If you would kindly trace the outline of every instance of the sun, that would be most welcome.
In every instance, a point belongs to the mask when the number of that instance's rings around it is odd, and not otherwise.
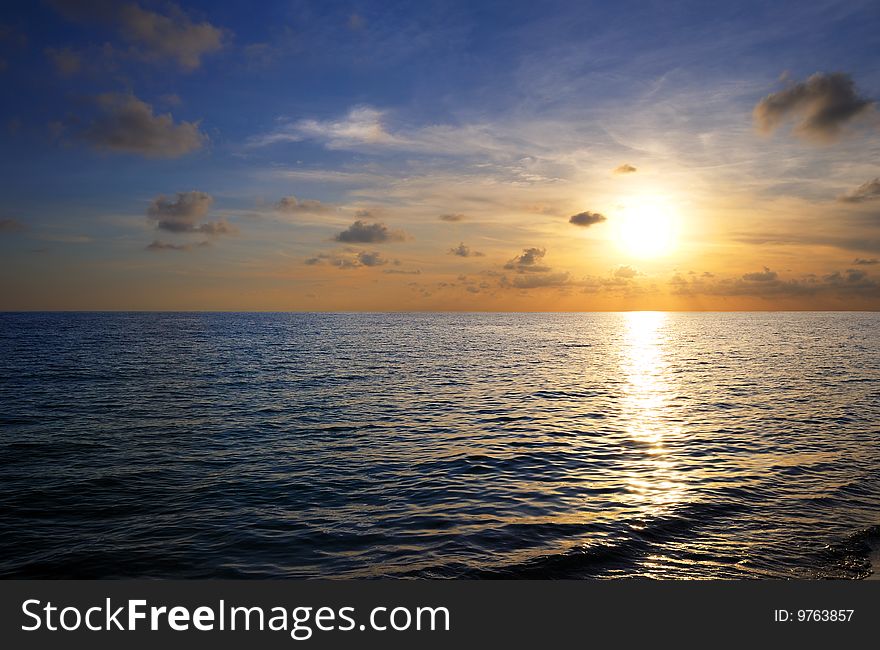
[[[615,238],[620,249],[630,256],[640,258],[652,258],[668,254],[676,247],[678,232],[678,217],[673,208],[663,199],[655,198],[641,198],[624,205],[616,219]]]

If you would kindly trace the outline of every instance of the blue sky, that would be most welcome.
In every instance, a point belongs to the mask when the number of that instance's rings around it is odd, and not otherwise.
[[[5,2],[0,23],[0,76],[6,89],[0,111],[0,173],[4,308],[432,309],[757,308],[781,299],[798,308],[880,305],[869,269],[878,235],[873,191],[878,145],[874,99],[880,91],[880,6],[875,2],[359,2],[56,2]],[[813,99],[793,100],[800,90],[819,101],[844,101],[845,114],[824,131],[797,130]],[[339,234],[357,221],[407,235],[348,242]],[[795,103],[755,128],[761,98],[774,97]],[[667,250],[651,251],[631,233],[658,228]],[[515,261],[531,248],[542,251],[541,271],[528,271]],[[588,210],[604,217],[584,229],[568,218]],[[775,276],[765,286],[743,278],[766,269]],[[848,269],[861,272],[850,285],[834,284]],[[451,253],[459,243],[480,255]],[[858,200],[840,200],[864,186]],[[623,164],[638,171],[613,174]],[[646,227],[624,228],[627,218]]]

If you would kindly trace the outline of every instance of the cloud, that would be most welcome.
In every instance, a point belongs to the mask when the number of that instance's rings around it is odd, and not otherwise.
[[[405,232],[389,229],[384,223],[368,223],[361,220],[357,220],[349,227],[335,236],[333,240],[346,243],[380,243],[402,241],[406,240],[407,236]]]
[[[0,218],[0,233],[6,234],[11,233],[19,233],[24,231],[28,228],[16,218],[7,217],[5,218]]]
[[[879,259],[873,258],[868,259],[862,258],[857,258],[853,260],[853,264],[858,265],[877,265],[880,261]]]
[[[587,227],[606,221],[607,219],[603,214],[587,211],[586,211],[570,216],[569,223],[582,227]]]
[[[381,266],[387,264],[388,260],[383,257],[379,252],[364,252],[366,251],[357,253],[357,258],[360,263],[365,266],[372,267]]]
[[[84,138],[99,150],[132,153],[154,158],[175,158],[201,148],[206,138],[199,130],[197,122],[175,122],[170,114],[155,115],[151,106],[133,95],[127,94],[106,93],[98,96],[97,101],[102,114],[84,131]]]
[[[261,146],[284,142],[293,142],[308,139],[323,140],[329,149],[342,149],[363,144],[395,144],[398,140],[383,127],[383,112],[367,106],[354,106],[342,120],[323,120],[307,119],[288,124],[273,132],[250,140],[252,145]]]
[[[199,233],[213,236],[231,234],[238,232],[236,228],[223,220],[202,222],[207,216],[214,199],[206,192],[191,191],[177,193],[173,200],[163,195],[156,197],[151,203],[147,212],[148,218],[156,222],[159,229],[177,233]]]
[[[462,214],[452,213],[454,214],[443,214],[439,216],[439,220],[447,222],[459,222],[464,220],[466,217]]]
[[[515,288],[522,289],[528,289],[563,286],[569,283],[569,275],[566,271],[556,273],[539,273],[527,275],[519,275],[515,276],[509,281],[505,278],[502,284]]]
[[[620,175],[625,174],[635,173],[637,170],[637,168],[627,163],[621,165],[614,169],[612,173]]]
[[[342,269],[354,269],[364,267],[377,267],[384,266],[390,263],[399,264],[397,260],[392,261],[384,257],[381,253],[374,251],[365,251],[347,250],[342,252],[338,252],[330,254],[326,253],[321,253],[305,260],[305,264],[310,266],[326,264]]]
[[[853,203],[858,203],[876,200],[880,199],[880,178],[876,178],[868,181],[846,194],[839,196],[838,200],[842,202]]]
[[[334,207],[323,203],[321,201],[308,199],[303,200],[298,199],[294,196],[288,196],[280,199],[275,205],[275,209],[279,212],[290,214],[320,214],[334,211]]]
[[[622,265],[615,270],[613,274],[615,278],[626,279],[631,279],[636,277],[640,275],[639,271],[628,265]]]
[[[69,48],[56,49],[48,47],[45,51],[46,56],[61,76],[69,77],[78,73],[82,67],[82,61],[80,55]]]
[[[471,248],[462,243],[461,243],[456,247],[449,249],[450,254],[462,257],[481,257],[485,255],[481,252],[472,250]]]
[[[120,2],[113,0],[52,0],[52,4],[64,15],[73,20],[97,23],[112,26],[123,40],[132,46],[132,53],[148,60],[171,60],[187,72],[199,67],[203,56],[218,51],[225,45],[226,31],[207,22],[195,22],[177,5],[169,2],[165,5],[167,14],[142,8],[137,2]]]
[[[758,102],[753,111],[753,118],[758,128],[765,133],[772,132],[784,122],[791,120],[795,122],[794,130],[797,135],[809,139],[821,141],[830,141],[835,139],[844,125],[872,108],[874,102],[858,95],[853,81],[848,74],[840,72],[812,74],[806,81],[792,84],[785,89],[767,96]]]
[[[772,282],[777,279],[778,275],[775,271],[771,271],[768,267],[764,267],[763,271],[747,273],[742,276],[742,280],[749,282]]]
[[[540,249],[536,247],[532,247],[523,250],[522,254],[514,258],[505,264],[504,268],[508,270],[513,270],[519,273],[542,272],[548,272],[550,268],[540,263],[546,254],[546,249]]]
[[[857,296],[871,298],[880,298],[880,282],[872,278],[863,270],[851,269],[829,273],[820,277],[813,274],[809,274],[798,278],[784,279],[766,267],[761,272],[747,273],[738,278],[724,278],[718,279],[705,275],[688,278],[678,274],[674,275],[670,281],[673,294],[686,295],[750,296],[769,299],[778,298],[821,295],[844,296]]]
[[[393,129],[388,126],[389,116],[387,111],[359,104],[351,108],[341,119],[302,119],[294,121],[283,121],[272,131],[251,137],[248,141],[249,146],[258,147],[280,143],[313,140],[332,150],[371,151],[404,151],[434,155],[469,156],[478,155],[482,157],[509,158],[504,170],[522,183],[533,183],[549,179],[531,169],[538,161],[528,156],[517,160],[510,157],[521,155],[522,143],[508,133],[498,134],[498,126],[489,124],[432,124],[415,127]]]
[[[159,240],[154,240],[153,242],[146,246],[146,250],[161,252],[164,251],[190,251],[196,248],[200,248],[210,246],[210,242],[204,241],[194,245],[190,244],[175,244],[166,242]]]

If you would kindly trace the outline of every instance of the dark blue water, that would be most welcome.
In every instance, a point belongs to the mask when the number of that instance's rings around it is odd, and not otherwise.
[[[485,577],[572,578],[642,576],[668,578],[866,577],[880,530],[880,315],[867,313],[611,314],[130,314],[0,314],[0,575],[8,577]]]

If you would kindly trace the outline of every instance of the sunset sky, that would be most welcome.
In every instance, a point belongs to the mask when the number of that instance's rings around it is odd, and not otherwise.
[[[0,271],[0,309],[417,310],[880,309],[880,72],[880,3],[875,2],[295,2],[52,2],[4,2],[0,22]]]

